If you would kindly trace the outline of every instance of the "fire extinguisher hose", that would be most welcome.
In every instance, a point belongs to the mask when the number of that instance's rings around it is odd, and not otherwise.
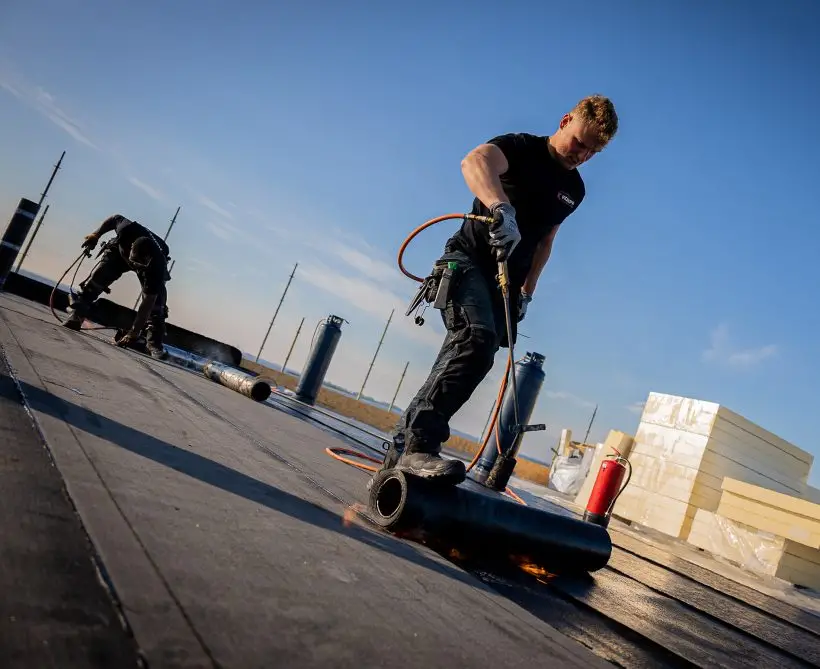
[[[621,495],[623,493],[629,482],[632,474],[632,466],[630,461],[626,458],[625,458],[616,450],[619,459],[623,460],[625,462],[627,469],[627,476],[625,481],[618,492],[611,501],[609,506],[605,515],[608,517],[610,516],[617,500]]]

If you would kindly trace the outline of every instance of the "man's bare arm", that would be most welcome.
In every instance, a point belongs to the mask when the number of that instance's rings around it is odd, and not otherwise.
[[[99,227],[92,234],[98,238],[108,232],[114,231],[121,217],[119,215],[115,215],[109,217],[103,221]]]
[[[153,308],[157,298],[157,295],[143,294],[142,301],[134,319],[130,332],[134,337],[138,336],[144,327]]]
[[[539,278],[551,254],[553,244],[557,231],[560,226],[555,226],[545,239],[537,246],[532,262],[531,267],[522,287],[522,290],[529,295],[533,295]]]
[[[507,171],[509,167],[508,162],[500,148],[492,144],[481,144],[466,155],[461,163],[462,173],[467,184],[474,195],[487,207],[499,202],[510,203],[505,193],[499,177]]]

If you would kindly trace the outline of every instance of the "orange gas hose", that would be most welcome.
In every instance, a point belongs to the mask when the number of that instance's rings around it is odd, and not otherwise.
[[[403,256],[406,249],[410,242],[421,232],[431,226],[446,220],[455,219],[463,219],[474,220],[490,224],[494,220],[489,217],[472,214],[447,214],[429,220],[412,231],[404,241],[399,248],[397,260],[399,268],[407,277],[419,283],[423,282],[424,279],[409,272],[405,267],[403,263]]]
[[[417,276],[406,269],[403,262],[404,253],[408,245],[419,233],[435,224],[452,219],[465,219],[474,220],[490,224],[494,220],[489,217],[472,214],[448,214],[430,219],[411,232],[400,246],[397,258],[397,263],[402,273],[409,278],[419,283],[423,282],[424,278]],[[506,369],[500,385],[489,426],[480,446],[466,469],[468,472],[475,466],[488,442],[491,434],[495,431],[498,450],[501,454],[501,442],[498,424],[498,417],[502,404],[509,376],[513,362],[511,353],[507,358]],[[337,460],[369,472],[377,472],[378,468],[344,457],[346,455],[376,463],[380,465],[383,461],[355,450],[343,448],[325,448],[326,453]],[[525,501],[508,487],[503,492],[521,504],[526,505]]]

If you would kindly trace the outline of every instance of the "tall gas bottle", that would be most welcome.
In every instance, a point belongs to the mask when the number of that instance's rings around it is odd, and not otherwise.
[[[298,400],[313,406],[341,336],[341,324],[345,322],[343,318],[330,314],[325,321],[319,326],[315,336],[312,348],[304,367],[295,392]]]
[[[0,291],[4,287],[6,280],[12,269],[14,263],[28,234],[34,220],[39,210],[39,204],[25,198],[21,198],[0,242]]]
[[[511,446],[515,436],[510,428],[515,424],[515,415],[511,385],[509,378],[498,420],[498,429],[493,430],[480,458],[469,474],[475,480],[484,484],[498,456],[498,436],[500,435],[501,450],[505,451]],[[519,407],[519,418],[522,424],[528,424],[545,378],[543,367],[545,357],[537,352],[527,352],[525,356],[515,364],[516,381]]]

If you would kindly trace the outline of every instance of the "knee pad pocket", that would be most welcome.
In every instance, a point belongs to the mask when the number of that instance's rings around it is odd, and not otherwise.
[[[470,334],[470,344],[483,356],[491,362],[493,359],[499,347],[499,339],[495,330],[489,328],[478,326],[470,326],[469,330]]]

